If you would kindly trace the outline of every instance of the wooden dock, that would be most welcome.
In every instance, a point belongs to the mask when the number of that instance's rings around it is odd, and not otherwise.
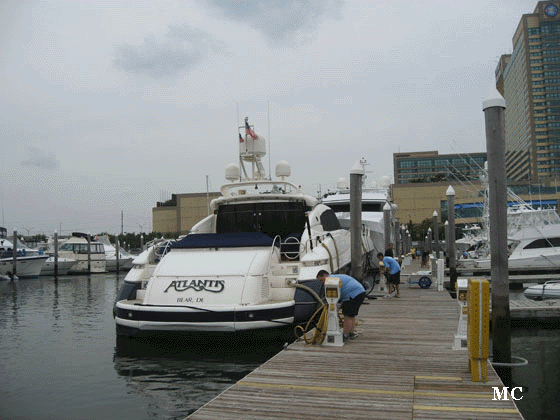
[[[192,419],[385,419],[523,419],[512,400],[494,400],[493,386],[504,386],[490,365],[487,383],[471,381],[466,350],[451,350],[458,324],[458,305],[447,292],[438,292],[433,286],[429,289],[412,288],[401,284],[401,298],[366,300],[360,311],[357,338],[348,342],[342,347],[327,347],[295,342],[187,418]]]
[[[537,301],[523,297],[515,300],[510,300],[510,315],[512,321],[521,321],[530,322],[534,321],[549,322],[560,322],[560,300],[556,299]]]

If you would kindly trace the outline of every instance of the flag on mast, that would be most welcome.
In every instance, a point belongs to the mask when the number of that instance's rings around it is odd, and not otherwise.
[[[246,134],[250,135],[253,139],[257,139],[258,137],[251,128],[248,123],[248,121],[246,118],[245,122]]]
[[[243,144],[244,140],[241,134],[239,132],[239,140],[241,144],[242,142]]]

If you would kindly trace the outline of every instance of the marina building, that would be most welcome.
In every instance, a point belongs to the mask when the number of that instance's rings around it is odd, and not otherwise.
[[[209,214],[209,204],[211,200],[220,196],[220,192],[210,192],[208,193],[197,193],[173,194],[170,200],[163,202],[157,202],[156,207],[152,208],[153,231],[158,232],[172,234],[178,233],[183,234],[188,233],[194,224],[201,220]]]
[[[484,163],[487,159],[487,153],[457,154],[451,154],[441,155],[436,151],[428,151],[424,152],[393,153],[394,176],[395,184],[446,182],[457,182],[478,180],[481,172],[484,167]]]
[[[434,210],[438,212],[439,221],[447,220],[447,189],[451,185],[455,191],[455,216],[457,224],[481,223],[485,197],[484,186],[480,178],[487,159],[487,153],[453,154],[442,155],[435,151],[423,151],[425,152],[393,153],[395,183],[391,187],[391,199],[397,206],[396,217],[403,223],[412,223],[417,224],[433,217]],[[537,208],[558,208],[558,186],[554,179],[550,185],[531,184],[525,180],[516,182],[509,180],[508,187],[512,193]]]
[[[496,87],[506,101],[505,120],[506,160],[506,171],[508,180],[549,185],[555,185],[560,172],[560,1],[540,1],[532,14],[523,14],[513,37],[513,49],[511,54],[502,55],[495,71]]]

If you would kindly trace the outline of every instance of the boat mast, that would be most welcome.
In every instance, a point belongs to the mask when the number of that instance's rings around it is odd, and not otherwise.
[[[240,150],[239,157],[240,167],[245,180],[262,180],[266,179],[266,174],[265,169],[262,163],[261,158],[266,155],[265,139],[261,136],[256,134],[248,122],[248,117],[245,117],[245,125],[238,128],[241,129],[245,128],[245,133],[244,140],[239,143]],[[245,162],[251,162],[251,176],[249,177],[245,166]]]

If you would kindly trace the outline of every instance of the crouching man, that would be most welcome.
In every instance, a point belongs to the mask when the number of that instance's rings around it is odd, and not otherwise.
[[[352,277],[344,274],[334,274],[330,275],[326,270],[320,270],[317,274],[316,278],[324,284],[328,277],[334,277],[339,278],[342,282],[339,301],[341,305],[342,312],[344,316],[343,331],[343,337],[344,341],[355,338],[357,335],[354,330],[355,326],[355,317],[358,315],[359,309],[364,300],[366,295],[365,290],[361,283]]]

